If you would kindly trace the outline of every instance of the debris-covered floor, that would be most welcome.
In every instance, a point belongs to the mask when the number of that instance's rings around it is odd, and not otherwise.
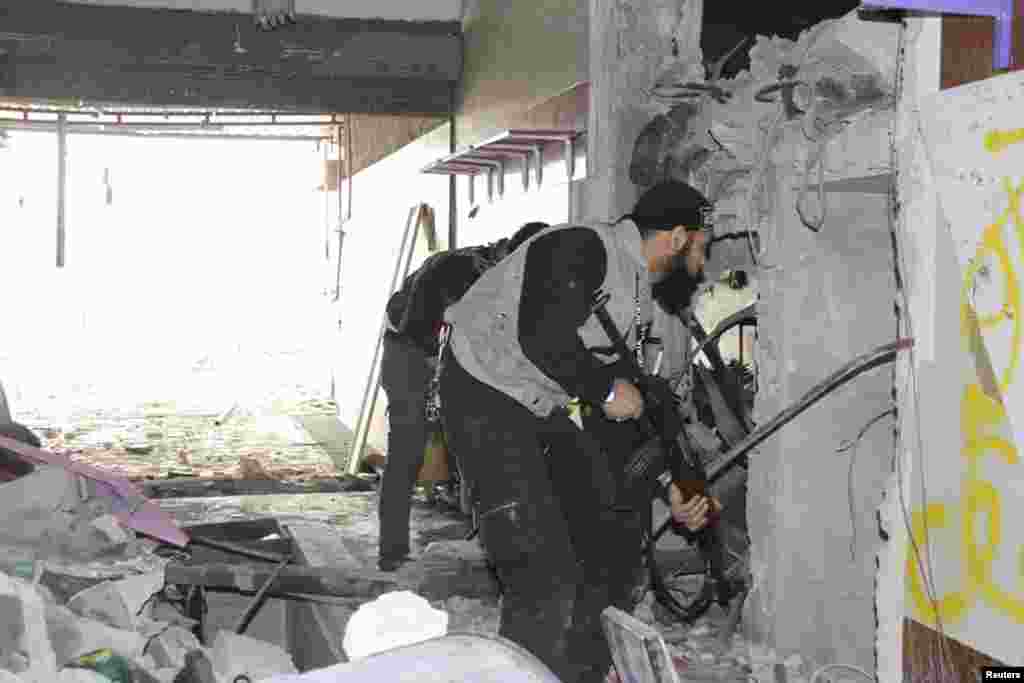
[[[361,606],[386,591],[411,589],[448,614],[448,631],[498,632],[498,593],[477,541],[465,541],[469,522],[444,499],[416,495],[412,521],[414,562],[387,576],[376,571],[376,492],[181,498],[167,498],[145,504],[80,462],[64,466],[26,459],[36,470],[1,484],[4,528],[0,534],[0,682],[19,683],[62,681],[199,681],[221,683],[243,673],[252,679],[310,667],[311,656],[324,667],[337,659],[347,620]],[[658,623],[659,610],[649,597],[637,608],[636,616],[660,627],[674,652],[686,661],[684,680],[749,681],[749,649],[738,635],[722,649],[716,636],[726,615],[716,608],[692,629]],[[192,543],[187,553],[133,533],[141,527],[159,535],[171,533],[159,513],[205,535],[224,523],[269,521],[281,533],[258,537],[257,552],[293,547],[295,568],[276,576],[274,563]],[[323,638],[322,653],[300,652],[313,636],[295,634],[296,623]],[[257,611],[246,614],[265,579],[274,587]],[[196,612],[190,601],[202,594],[206,611]],[[248,618],[243,636],[233,633]],[[206,585],[198,593],[188,585]]]
[[[333,401],[319,398],[269,400],[261,404],[232,404],[219,413],[184,408],[171,401],[153,401],[123,409],[99,408],[77,411],[58,421],[45,409],[21,411],[16,417],[43,437],[47,447],[77,460],[102,466],[133,480],[181,477],[216,478],[305,478],[336,474],[335,463],[348,457],[353,434],[336,420],[337,409]]]
[[[342,536],[346,549],[367,570],[375,564],[377,530],[376,493],[345,493],[339,494],[277,495],[165,500],[160,505],[184,524],[222,522],[271,515],[285,523],[321,526],[320,533]],[[676,623],[654,602],[653,594],[649,593],[633,613],[636,617],[659,628],[673,653],[686,661],[685,681],[750,681],[752,674],[751,649],[740,628],[724,646],[719,637],[728,620],[728,613],[714,606],[707,615],[691,627]],[[483,563],[478,544],[461,542],[470,528],[467,520],[440,500],[431,503],[418,491],[412,513],[412,554],[422,556],[433,543],[430,554],[452,552],[470,562]],[[449,631],[469,630],[497,633],[499,606],[495,595],[455,595],[435,602],[434,606],[450,614]],[[412,575],[425,569],[413,563],[405,572]],[[772,671],[765,671],[763,681],[775,680]],[[465,585],[471,589],[479,587],[474,581]]]

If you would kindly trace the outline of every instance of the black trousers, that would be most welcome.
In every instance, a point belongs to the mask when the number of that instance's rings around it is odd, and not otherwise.
[[[431,376],[428,356],[423,350],[400,336],[389,333],[382,340],[381,383],[388,397],[389,423],[387,460],[379,497],[378,511],[380,526],[379,553],[381,557],[396,558],[409,554],[411,497],[417,475],[423,464],[427,437],[425,402]]]
[[[607,418],[599,407],[587,406],[584,411],[582,420],[584,429],[598,441],[607,455],[612,471],[617,474],[618,497],[616,502],[622,521],[623,543],[635,548],[637,552],[623,555],[623,571],[633,578],[624,589],[632,593],[637,589],[646,589],[648,582],[642,551],[645,530],[650,529],[652,524],[652,492],[643,486],[629,491],[625,488],[624,473],[628,462],[633,453],[648,439],[634,420],[616,422]]]
[[[611,655],[601,627],[600,614],[609,604],[628,610],[632,579],[631,569],[641,550],[632,542],[631,513],[620,510],[617,478],[594,435],[578,429],[564,413],[545,419],[538,418],[515,400],[471,377],[449,352],[445,356],[440,389],[448,443],[458,455],[464,475],[472,484],[476,494],[482,540],[503,585],[500,634],[522,645],[550,667],[564,683],[589,683],[602,681],[611,665]]]

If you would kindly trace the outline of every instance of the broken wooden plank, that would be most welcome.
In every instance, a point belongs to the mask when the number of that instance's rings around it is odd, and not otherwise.
[[[224,496],[362,492],[374,490],[373,482],[363,478],[346,476],[321,478],[298,481],[279,480],[188,478],[143,482],[142,487],[148,497],[152,499],[214,497]]]
[[[443,600],[456,595],[468,598],[492,599],[498,596],[498,583],[483,558],[468,558],[447,554],[427,553],[391,574],[350,564],[344,567],[325,566],[311,567],[293,565],[284,568],[270,584],[268,595],[301,594],[372,599],[386,592],[397,590],[411,590],[430,600]],[[203,586],[207,588],[255,592],[272,577],[273,565],[261,562],[240,565],[221,562],[200,564],[171,563],[166,568],[167,583]]]
[[[235,520],[227,522],[198,524],[183,527],[189,535],[211,540],[222,540],[238,542],[249,540],[259,540],[274,534],[280,534],[281,530],[277,520],[269,517],[260,519],[242,520]]]

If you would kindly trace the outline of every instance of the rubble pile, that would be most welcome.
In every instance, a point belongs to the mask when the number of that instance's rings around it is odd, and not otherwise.
[[[140,536],[121,522],[132,514],[124,498],[111,494],[110,483],[75,472],[73,468],[27,461],[9,448],[0,448],[0,607],[0,683],[229,683],[247,678],[252,681],[282,673],[297,673],[290,656],[275,645],[226,631],[218,632],[209,647],[202,646],[195,633],[198,623],[185,616],[181,600],[175,597],[175,586],[166,586],[164,569],[168,562],[157,553],[160,543]]]
[[[665,611],[656,601],[653,592],[648,591],[632,613],[634,617],[660,631],[673,658],[686,663],[685,668],[681,673],[688,677],[683,680],[736,681],[761,680],[774,682],[773,669],[768,668],[769,678],[758,678],[758,661],[752,661],[754,651],[750,642],[742,633],[737,632],[727,613],[714,607],[692,624],[681,623]]]

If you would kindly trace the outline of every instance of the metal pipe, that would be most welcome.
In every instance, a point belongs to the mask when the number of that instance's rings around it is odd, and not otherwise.
[[[830,393],[863,372],[880,364],[893,361],[899,351],[910,348],[914,343],[912,338],[904,338],[877,348],[854,359],[813,387],[798,400],[767,422],[759,426],[726,453],[714,459],[706,469],[708,482],[712,482],[734,462]]]
[[[337,192],[338,226],[336,230],[338,237],[338,242],[336,272],[336,280],[333,300],[334,304],[340,301],[342,270],[342,259],[345,236],[344,225],[351,220],[352,212],[352,185],[353,181],[352,162],[352,133],[351,116],[346,117],[345,154],[345,163],[347,182],[348,198],[343,212],[341,173],[341,125],[337,125],[338,167]]]
[[[324,142],[317,144],[322,146],[323,152],[323,164],[325,175],[322,187],[324,196],[323,219],[323,235],[324,237],[325,259],[329,264],[330,256],[330,244],[331,240],[330,231],[330,198],[328,190],[328,177],[326,177],[327,171],[329,167],[329,145]],[[340,164],[337,172],[340,172]]]
[[[66,195],[67,173],[67,135],[66,114],[59,114],[57,125],[58,147],[57,190],[57,242],[56,265],[59,269],[64,267],[66,258]]]
[[[457,248],[457,216],[458,212],[457,179],[455,175],[449,175],[449,204],[448,249],[453,250]],[[454,114],[449,119],[449,153],[453,154],[456,152],[457,140],[456,120]],[[453,96],[452,111],[455,112],[454,99],[454,89]],[[470,190],[470,205],[472,205],[472,187]],[[471,175],[470,183],[474,182]]]
[[[294,142],[318,142],[325,139],[330,139],[330,136],[284,136],[280,135],[228,134],[153,133],[144,133],[128,130],[75,130],[70,127],[67,131],[67,135],[98,136],[110,136],[131,137],[143,139],[198,140],[232,140]],[[10,125],[0,119],[0,129],[7,129],[27,133],[53,133],[59,128],[56,124],[26,126],[22,124],[14,122]]]
[[[67,121],[70,128],[80,126],[93,127],[134,128],[150,128],[154,129],[167,128],[189,130],[204,130],[219,131],[230,128],[325,128],[329,124],[323,124],[311,122],[279,122],[274,124],[268,123],[236,122],[208,123],[200,121],[122,121],[72,120]],[[19,122],[23,124],[37,125],[51,123],[55,123],[56,119],[46,119],[12,118],[0,117],[0,122]]]
[[[0,112],[12,112],[20,115],[27,121],[31,115],[45,115],[56,116],[63,114],[70,116],[113,117],[121,122],[124,117],[158,117],[164,119],[183,117],[211,119],[222,118],[271,117],[269,122],[244,122],[222,121],[214,125],[243,125],[247,126],[262,125],[308,125],[331,126],[336,123],[328,114],[306,113],[284,113],[278,112],[240,111],[177,110],[161,111],[142,110],[134,111],[115,111],[54,108],[41,108],[0,105]],[[300,122],[291,119],[315,119]]]
[[[342,250],[345,234],[343,227],[345,221],[343,213],[342,184],[342,136],[340,123],[335,129],[337,153],[338,157],[336,182],[337,202],[337,224],[336,231],[338,238],[338,244],[336,270],[336,278],[334,291],[333,302],[340,301],[342,269]],[[346,157],[346,165],[350,162]]]
[[[348,200],[346,206],[346,217],[345,222],[351,221],[352,216],[352,209],[354,169],[354,160],[352,146],[354,136],[353,115],[350,114],[346,116],[346,161]]]

